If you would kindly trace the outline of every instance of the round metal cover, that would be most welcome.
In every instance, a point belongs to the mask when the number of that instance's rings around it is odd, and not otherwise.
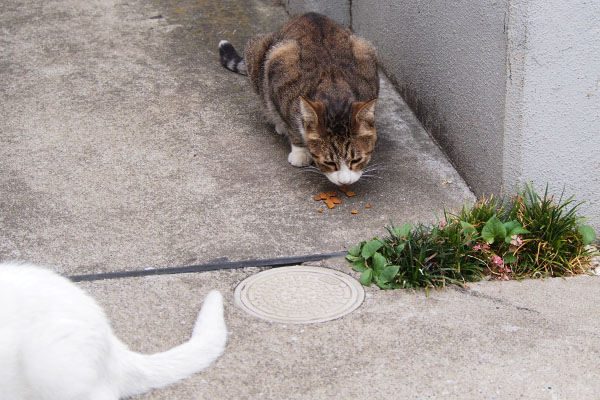
[[[301,266],[295,266],[265,270],[246,279],[237,286],[234,293],[235,304],[250,314],[268,321],[282,323],[303,324],[323,322],[341,317],[353,311],[361,305],[364,299],[364,291],[360,283],[351,277],[339,271],[319,267]]]

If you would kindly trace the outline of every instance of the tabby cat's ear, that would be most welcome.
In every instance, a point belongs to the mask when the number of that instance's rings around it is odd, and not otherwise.
[[[300,95],[300,108],[304,130],[308,133],[311,132],[315,132],[319,121],[319,117],[321,116],[324,109],[323,103],[319,102],[314,102]]]
[[[375,117],[375,107],[377,100],[376,98],[366,102],[356,102],[352,104],[352,111],[355,121],[359,123],[366,123],[370,127],[374,127]]]

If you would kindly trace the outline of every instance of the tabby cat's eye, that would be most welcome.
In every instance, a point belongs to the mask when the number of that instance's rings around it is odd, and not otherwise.
[[[362,157],[358,157],[360,158],[356,158],[352,160],[351,159],[350,166],[354,166],[362,162]]]
[[[329,167],[337,169],[337,163],[332,161],[326,161],[324,162],[323,163],[323,164]]]

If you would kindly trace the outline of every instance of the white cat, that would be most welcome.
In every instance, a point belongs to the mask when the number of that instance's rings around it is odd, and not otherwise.
[[[207,367],[223,353],[227,337],[221,293],[212,290],[205,299],[189,341],[162,353],[147,355],[132,352],[114,334],[102,309],[91,297],[69,280],[47,269],[27,264],[0,263],[0,400],[114,400],[166,386],[191,375]]]

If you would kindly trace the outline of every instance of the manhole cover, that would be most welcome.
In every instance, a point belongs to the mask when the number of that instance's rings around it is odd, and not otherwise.
[[[353,311],[361,305],[364,299],[364,291],[360,283],[351,277],[341,272],[324,268],[304,266],[296,266],[267,270],[254,275],[241,282],[235,290],[234,295],[235,303],[241,308],[252,315],[273,322],[302,324],[322,322],[336,319]]]

